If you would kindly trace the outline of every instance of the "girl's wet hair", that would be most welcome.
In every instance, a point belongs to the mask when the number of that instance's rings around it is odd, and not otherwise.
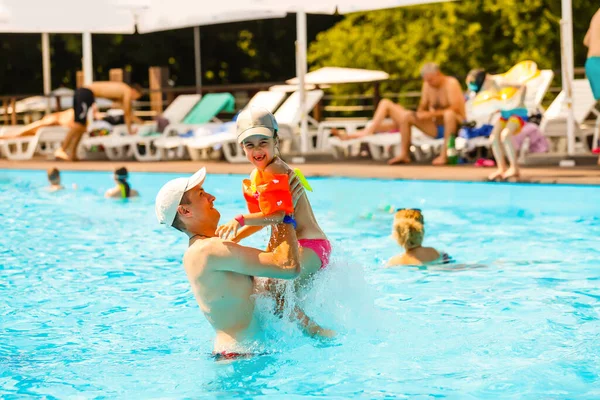
[[[122,185],[123,195],[124,198],[129,198],[130,194],[130,186],[127,181],[128,177],[128,170],[124,167],[122,167],[115,170],[115,176],[120,185]]]
[[[125,167],[121,167],[121,168],[116,169],[114,173],[119,178],[127,179],[128,177],[128,171]]]
[[[420,210],[412,209],[402,209],[397,212],[394,219],[393,228],[393,236],[401,246],[407,249],[417,248],[421,246],[424,238],[424,221],[423,216]]]

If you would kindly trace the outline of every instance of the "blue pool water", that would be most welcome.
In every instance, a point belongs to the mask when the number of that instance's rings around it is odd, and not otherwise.
[[[152,202],[160,186],[175,175],[133,173],[131,183],[143,196],[130,202],[103,200],[102,192],[113,184],[109,173],[63,172],[63,182],[69,187],[75,182],[80,188],[56,193],[44,192],[45,171],[0,171],[0,398],[12,399],[25,395],[52,398],[168,398],[263,397],[279,399],[329,396],[333,398],[600,398],[600,191],[598,187],[482,184],[341,179],[311,179],[315,192],[309,195],[320,223],[334,244],[334,265],[322,275],[304,303],[307,312],[323,325],[341,332],[335,343],[321,343],[302,336],[294,325],[268,317],[269,300],[258,300],[270,339],[271,355],[219,365],[210,358],[212,330],[202,316],[190,292],[180,261],[188,241],[179,233],[157,225]],[[426,244],[448,251],[459,264],[448,270],[437,268],[381,268],[387,259],[399,250],[390,237],[392,215],[380,209],[385,205],[422,208],[426,219]],[[215,197],[225,223],[244,207],[240,189],[242,176],[209,176],[204,187]],[[267,238],[262,232],[247,243],[264,247]]]

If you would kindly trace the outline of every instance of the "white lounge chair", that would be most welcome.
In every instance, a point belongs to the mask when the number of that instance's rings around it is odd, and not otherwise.
[[[175,124],[170,124],[165,128],[163,136],[157,139],[154,144],[161,154],[161,160],[175,160],[187,158],[187,143],[192,140],[195,136],[202,136],[208,134],[222,123],[216,116],[223,111],[232,112],[235,110],[235,97],[230,93],[212,93],[204,96],[200,102],[192,109],[182,122]]]
[[[116,125],[108,136],[90,137],[86,133],[80,143],[80,147],[88,150],[95,146],[103,146],[107,157],[112,160],[118,160],[131,157],[137,154],[136,158],[142,159],[145,161],[155,161],[160,159],[160,155],[152,145],[155,140],[162,135],[159,134],[155,135],[149,135],[157,130],[157,126],[156,122],[142,125],[134,125],[138,130],[136,134],[132,135],[129,134],[125,125]],[[193,94],[189,95],[180,95],[166,108],[162,114],[164,118],[173,123],[180,122],[198,102],[202,96],[198,94]],[[146,151],[143,152],[138,148],[142,148]]]
[[[539,75],[527,82],[526,87],[527,87],[526,94],[524,101],[525,106],[530,113],[539,112],[543,114],[545,113],[542,103],[551,85],[554,75],[553,70],[541,70]],[[488,123],[493,125],[499,117],[499,114],[488,115],[477,113],[476,110],[470,110],[469,116],[471,120],[475,120],[478,124],[483,124]],[[471,150],[478,147],[490,148],[491,144],[489,137],[479,137],[467,140],[464,144],[464,149]],[[474,118],[471,118],[471,113],[474,114]]]
[[[600,121],[600,111],[596,108],[597,102],[594,97],[588,82],[586,79],[581,79],[572,81],[573,110],[575,122],[575,133],[578,140],[575,151],[582,153],[590,152],[586,140],[586,136],[593,134],[593,147],[597,146],[597,142],[599,137]],[[562,90],[552,103],[544,115],[540,127],[543,134],[553,142],[560,141],[563,145],[553,146],[553,151],[566,152],[567,118],[567,109],[565,99],[565,94]],[[583,124],[591,114],[595,120],[595,127],[588,127]]]
[[[36,151],[43,155],[51,156],[54,152],[60,146],[68,132],[67,128],[60,126],[51,126],[38,129],[35,135],[31,136],[19,137],[0,140],[0,146],[4,155],[11,160],[28,160],[32,158]],[[2,135],[10,135],[11,129],[4,128]],[[11,131],[19,130],[23,127],[13,127]]]
[[[200,160],[220,157],[220,153],[214,153],[215,148],[220,149],[220,139],[229,139],[229,136],[223,137],[221,136],[229,130],[230,123],[215,122],[202,124],[187,129],[193,129],[193,135],[189,137],[185,138],[174,135],[170,137],[163,138],[155,145],[173,153],[175,148],[175,157],[183,157],[186,152],[194,160]],[[266,108],[272,112],[280,105],[286,95],[285,93],[261,91],[253,96],[246,106],[260,106]]]

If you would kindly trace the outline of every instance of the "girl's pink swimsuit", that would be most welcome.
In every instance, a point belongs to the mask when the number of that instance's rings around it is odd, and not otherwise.
[[[332,250],[331,243],[326,239],[299,239],[298,243],[300,247],[311,249],[315,252],[322,262],[321,269],[325,268],[329,263],[330,257]]]

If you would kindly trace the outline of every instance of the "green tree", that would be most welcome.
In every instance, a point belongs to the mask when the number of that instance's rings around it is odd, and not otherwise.
[[[308,60],[312,69],[328,66],[349,67],[384,70],[390,74],[391,80],[382,85],[382,91],[393,92],[416,89],[420,86],[418,78],[421,65],[429,61],[438,62],[446,72],[462,79],[471,68],[482,67],[494,72],[503,72],[519,61],[530,59],[536,61],[540,68],[560,69],[560,0],[469,0],[352,14],[327,31],[320,33],[309,49]],[[585,50],[581,43],[591,17],[599,5],[583,0],[574,0],[573,14],[575,18],[574,30],[576,65],[582,65],[585,59]],[[332,88],[335,93],[366,92],[372,89],[372,85],[344,85]]]

